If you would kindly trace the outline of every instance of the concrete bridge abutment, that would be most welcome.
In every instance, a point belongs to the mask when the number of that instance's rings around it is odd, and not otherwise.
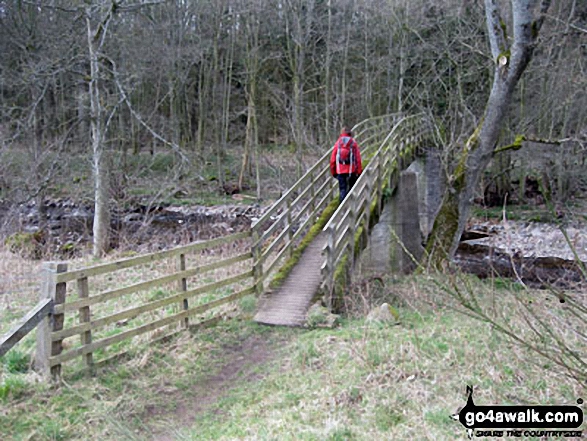
[[[390,186],[394,186],[392,194],[386,200],[378,222],[372,229],[368,244],[362,256],[361,263],[361,271],[367,274],[408,273],[414,270],[424,254],[424,243],[433,227],[434,220],[439,209],[444,189],[444,185],[441,159],[437,149],[430,148],[425,151],[425,155],[416,158],[409,167],[391,179]]]

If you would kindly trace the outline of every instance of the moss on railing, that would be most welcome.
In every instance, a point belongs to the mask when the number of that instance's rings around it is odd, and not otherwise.
[[[303,252],[307,247],[321,231],[337,208],[339,204],[338,199],[334,199],[324,210],[317,221],[309,230],[291,256],[284,264],[275,275],[269,285],[270,289],[275,289],[280,286],[300,259]]]

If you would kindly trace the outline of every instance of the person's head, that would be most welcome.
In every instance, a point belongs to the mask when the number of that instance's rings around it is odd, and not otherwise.
[[[341,133],[342,135],[351,136],[352,136],[352,133],[351,129],[347,126],[343,126]]]

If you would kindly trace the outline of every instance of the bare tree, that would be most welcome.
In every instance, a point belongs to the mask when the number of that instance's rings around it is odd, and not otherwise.
[[[485,0],[486,21],[494,69],[493,85],[487,103],[483,118],[458,155],[456,168],[451,178],[440,211],[435,221],[428,248],[431,264],[440,265],[447,256],[452,257],[455,253],[469,214],[469,210],[482,173],[487,167],[495,152],[501,130],[517,84],[527,66],[532,58],[542,24],[550,5],[550,0],[510,0],[512,21],[509,27],[504,20],[497,0]],[[508,36],[508,29],[513,30]]]
[[[100,83],[101,67],[100,57],[113,15],[117,6],[115,2],[99,2],[87,6],[85,12],[88,52],[90,67],[89,95],[90,99],[90,120],[92,144],[92,161],[94,180],[94,210],[93,233],[93,255],[99,257],[106,253],[109,247],[109,241],[108,234],[110,219],[108,203],[109,198],[108,191],[106,163],[104,158],[105,142],[105,126],[103,105],[101,100]]]
[[[293,92],[291,123],[294,141],[296,145],[297,176],[301,176],[302,166],[301,162],[304,137],[304,88],[306,79],[307,59],[308,52],[310,48],[314,23],[314,13],[315,1],[286,0],[287,9],[285,17],[288,65],[292,76],[292,83]]]
[[[96,254],[107,250],[108,220],[108,159],[122,153],[123,167],[113,173],[126,188],[141,180],[119,177],[143,166],[141,154],[147,147],[152,155],[161,144],[174,149],[169,179],[203,174],[202,169],[211,168],[208,179],[221,182],[233,172],[231,159],[244,144],[243,160],[236,172],[240,185],[253,176],[259,181],[257,145],[295,143],[294,169],[301,171],[304,145],[322,148],[341,124],[388,112],[426,109],[437,118],[447,141],[446,156],[456,148],[459,160],[451,184],[455,193],[449,194],[437,228],[444,228],[448,243],[431,244],[431,249],[450,249],[466,216],[468,201],[503,129],[505,145],[517,133],[540,132],[543,137],[579,139],[585,127],[585,67],[582,61],[587,27],[584,1],[559,2],[541,30],[546,3],[539,5],[537,0],[486,1],[487,19],[479,2],[456,0],[372,0],[270,1],[204,0],[194,3],[175,0],[144,8],[145,2],[94,0],[82,5],[66,0],[28,1],[2,0],[0,10],[0,123],[7,155],[13,151],[41,164],[35,183],[22,187],[17,165],[3,168],[4,187],[28,201],[36,196],[50,169],[64,182],[72,181],[68,167],[51,169],[53,159],[69,156],[83,164],[91,162],[94,170],[93,190],[80,185],[76,190],[60,185],[72,197],[96,199]],[[200,178],[180,182],[190,194],[209,187]],[[484,46],[487,25],[491,35],[491,55]],[[82,181],[86,180],[86,169],[74,171]],[[541,50],[533,51],[539,30]],[[196,160],[187,167],[183,153]],[[127,168],[127,151],[133,154]],[[526,69],[530,57],[536,61]],[[473,124],[479,126],[470,137]]]

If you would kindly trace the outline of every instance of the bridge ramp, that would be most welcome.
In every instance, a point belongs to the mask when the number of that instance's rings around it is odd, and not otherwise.
[[[264,294],[261,298],[259,308],[254,320],[260,324],[287,326],[303,326],[306,322],[306,315],[314,297],[317,292],[322,280],[321,273],[322,258],[321,253],[326,241],[326,235],[321,232],[304,251],[299,260],[281,286],[274,291]]]

